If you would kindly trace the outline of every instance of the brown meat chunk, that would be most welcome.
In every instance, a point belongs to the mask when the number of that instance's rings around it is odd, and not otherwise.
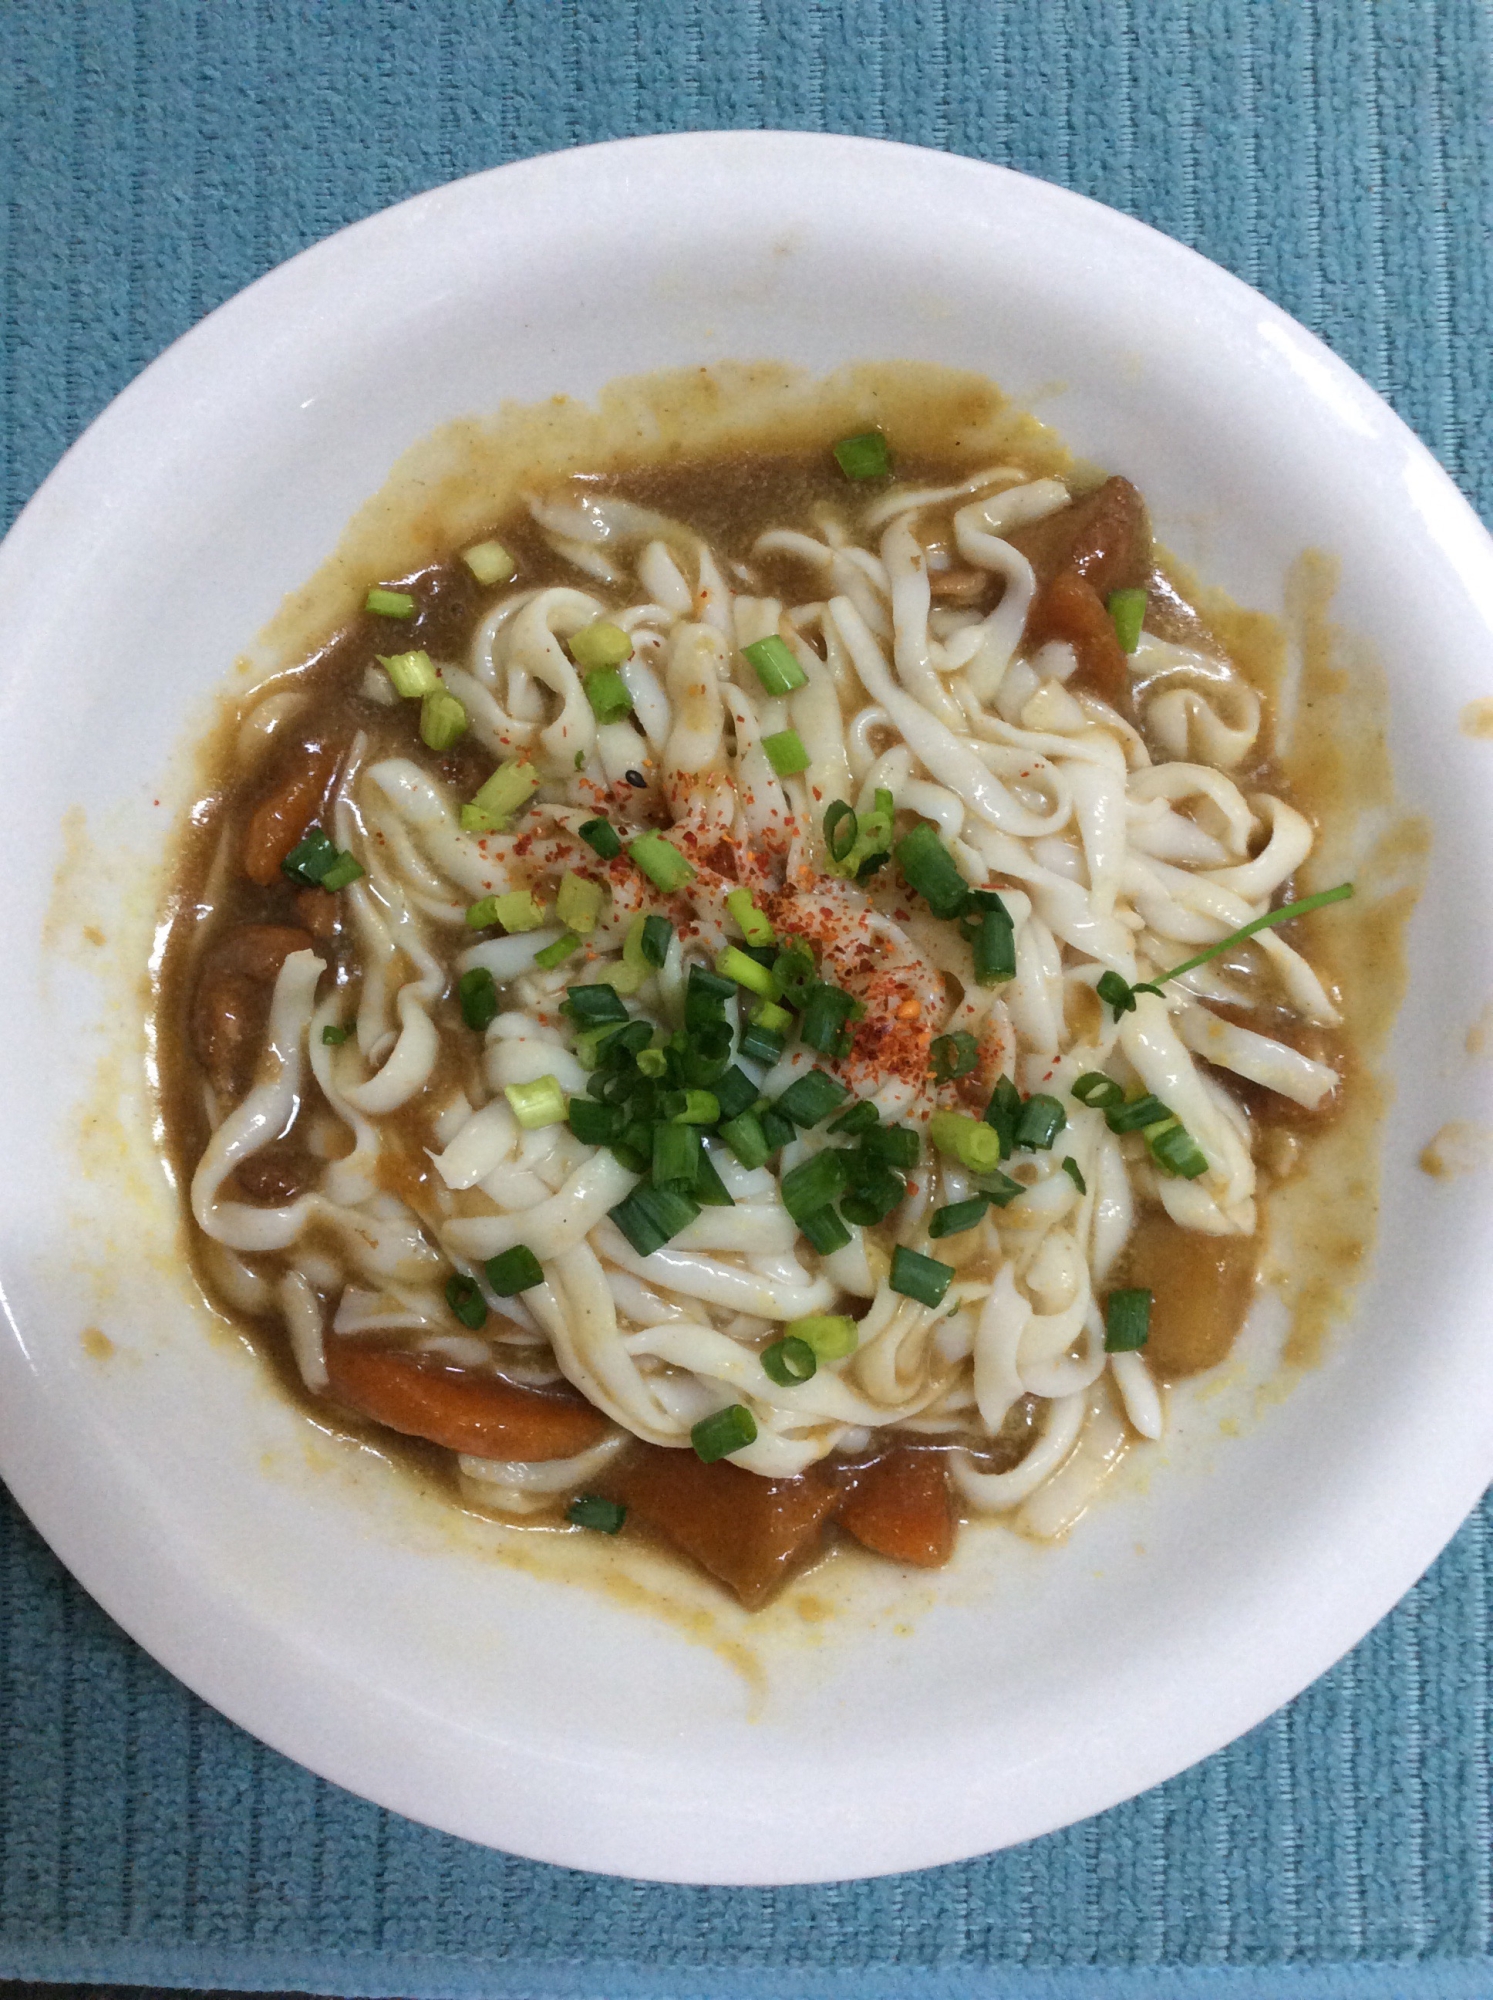
[[[241,1096],[248,1084],[264,1035],[275,980],[287,956],[312,947],[313,939],[305,930],[280,925],[249,925],[230,930],[206,955],[192,1004],[190,1030],[194,1049],[215,1088],[224,1095]]]
[[[337,895],[319,888],[312,888],[300,891],[294,899],[295,914],[305,927],[317,940],[328,940],[336,934],[340,919],[340,907]]]
[[[1161,1208],[1145,1211],[1132,1235],[1114,1283],[1119,1288],[1145,1287],[1154,1293],[1145,1357],[1162,1379],[1175,1380],[1212,1367],[1227,1357],[1252,1302],[1255,1286],[1257,1245],[1253,1237],[1215,1236],[1180,1228]]]
[[[1144,500],[1130,481],[1117,476],[1045,519],[1014,530],[1006,538],[1031,561],[1040,589],[1064,570],[1071,570],[1091,584],[1102,600],[1116,589],[1146,586],[1152,566],[1152,540]]]
[[[950,1559],[955,1543],[956,1523],[942,1452],[925,1448],[898,1446],[858,1475],[852,1490],[840,1504],[835,1518],[864,1546],[891,1561],[926,1568],[940,1567]]]
[[[760,1608],[819,1545],[822,1528],[837,1499],[836,1487],[817,1466],[797,1479],[767,1480],[723,1460],[707,1465],[691,1450],[639,1445],[603,1481],[602,1489],[735,1592],[747,1610]]]
[[[1026,640],[1033,647],[1055,639],[1071,644],[1078,660],[1078,671],[1070,686],[1085,686],[1122,712],[1129,700],[1129,675],[1127,661],[1103,599],[1089,581],[1071,569],[1064,569],[1046,585],[1034,603],[1027,621]]]
[[[268,887],[278,879],[281,866],[317,816],[336,763],[336,752],[330,747],[314,744],[303,746],[252,815],[244,839],[243,868],[250,881]]]
[[[966,606],[979,604],[988,594],[992,580],[989,570],[954,568],[949,570],[929,572],[930,593],[934,600],[950,606]]]
[[[250,1201],[278,1207],[294,1201],[302,1192],[307,1168],[314,1164],[302,1156],[294,1156],[268,1148],[255,1154],[236,1169],[233,1178],[240,1193]]]
[[[492,1459],[538,1461],[571,1457],[600,1442],[608,1427],[606,1418],[571,1389],[529,1390],[489,1375],[443,1367],[432,1360],[400,1352],[372,1350],[355,1341],[333,1337],[325,1343],[331,1395],[347,1407],[397,1432],[427,1439],[450,1450]]]
[[[1124,478],[1112,477],[1097,489],[1041,521],[1012,531],[1008,539],[1031,561],[1038,587],[1025,627],[1025,641],[1033,647],[1054,639],[1071,644],[1078,658],[1078,682],[1124,712],[1129,698],[1129,669],[1107,611],[1107,599],[1114,590],[1146,586],[1152,571],[1152,540],[1144,503],[1137,489]]]

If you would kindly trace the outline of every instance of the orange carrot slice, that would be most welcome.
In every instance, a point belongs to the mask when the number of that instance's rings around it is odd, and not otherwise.
[[[607,1419],[573,1391],[537,1391],[519,1387],[492,1376],[434,1366],[408,1353],[371,1350],[349,1340],[332,1338],[325,1343],[331,1395],[346,1406],[402,1434],[421,1437],[458,1452],[494,1459],[536,1461],[572,1457],[600,1441],[607,1431]]]

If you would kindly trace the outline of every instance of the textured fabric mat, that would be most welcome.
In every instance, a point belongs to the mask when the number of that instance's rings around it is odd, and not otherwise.
[[[258,274],[320,236],[414,191],[527,153],[669,127],[789,126],[890,136],[998,161],[1056,180],[1144,218],[1230,267],[1305,321],[1392,401],[1488,516],[1493,500],[1489,204],[1493,191],[1493,24],[1483,0],[1015,0],[319,0],[10,0],[0,8],[0,471],[6,523],[82,427],[163,345]],[[0,1500],[0,1975],[383,1993],[783,1999],[813,1996],[1424,1995],[1493,1993],[1493,1851],[1488,1818],[1490,1521],[1485,1509],[1399,1609],[1337,1670],[1234,1748],[1134,1803],[1012,1853],[890,1881],[779,1891],[667,1890],[525,1864],[414,1827],[327,1786],[247,1739],[154,1666],[73,1586],[14,1510]]]

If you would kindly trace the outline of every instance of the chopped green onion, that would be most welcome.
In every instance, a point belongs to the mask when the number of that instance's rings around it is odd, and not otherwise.
[[[600,917],[604,892],[599,884],[568,871],[563,876],[558,890],[555,908],[557,917],[568,929],[584,935],[591,933]]]
[[[1112,1353],[1134,1351],[1145,1348],[1149,1335],[1149,1321],[1154,1294],[1148,1289],[1138,1288],[1112,1291],[1107,1298],[1105,1312],[1105,1350]]]
[[[861,1161],[855,1170],[854,1188],[841,1199],[841,1212],[847,1220],[861,1227],[871,1227],[882,1220],[906,1198],[907,1185],[900,1175],[881,1163]]]
[[[712,1088],[730,1065],[731,1049],[731,1030],[722,1022],[708,1028],[684,1033],[677,1055],[680,1081],[685,1088]]]
[[[708,1152],[702,1149],[697,1166],[693,1191],[694,1199],[703,1206],[735,1206],[734,1202]]]
[[[480,1329],[487,1320],[488,1310],[478,1285],[471,1277],[461,1273],[453,1273],[445,1287],[446,1301],[454,1316],[464,1325],[473,1330]]]
[[[620,721],[633,710],[633,698],[620,673],[610,668],[588,673],[582,685],[598,725],[607,725]]]
[[[665,1093],[660,1102],[660,1112],[671,1123],[683,1126],[707,1126],[716,1124],[720,1116],[720,1105],[715,1093],[702,1089],[690,1089]]]
[[[500,765],[460,812],[460,823],[463,831],[475,833],[502,833],[508,830],[514,813],[526,804],[541,782],[537,771],[530,760],[519,758]]]
[[[609,1021],[625,1024],[630,1018],[616,991],[609,983],[568,985],[562,1010],[573,1022],[593,1025]]]
[[[686,1030],[701,1030],[724,1024],[724,1011],[727,1002],[735,997],[736,987],[732,979],[712,972],[699,965],[692,965],[686,984],[684,1021]]]
[[[827,808],[824,818],[824,834],[831,872],[861,880],[875,873],[887,858],[886,849],[891,837],[895,807],[892,792],[877,787],[873,812],[858,816],[845,800],[836,800]]]
[[[854,482],[887,477],[892,469],[886,437],[878,429],[839,440],[833,447],[834,456],[845,476]]]
[[[758,1094],[756,1087],[741,1069],[732,1064],[719,1078],[714,1087],[721,1118],[729,1120],[750,1109],[757,1102]]]
[[[768,1346],[760,1355],[764,1370],[774,1383],[783,1387],[794,1386],[810,1380],[817,1371],[818,1357],[813,1347],[800,1338],[787,1336]]]
[[[528,1246],[520,1244],[488,1260],[484,1267],[490,1289],[499,1297],[510,1297],[533,1288],[544,1282],[544,1273],[539,1260]]]
[[[324,876],[335,866],[339,853],[334,843],[319,825],[313,825],[285,858],[281,865],[283,873],[302,886],[320,886]]]
[[[820,1255],[827,1256],[848,1245],[852,1241],[850,1231],[832,1206],[825,1207],[801,1218],[798,1225],[805,1238]]]
[[[508,933],[523,933],[540,927],[545,921],[545,910],[529,890],[520,890],[486,897],[468,906],[465,919],[469,928],[478,929],[500,924]]]
[[[383,587],[374,587],[369,590],[365,598],[365,610],[381,616],[403,619],[413,617],[416,607],[416,601],[413,595]]]
[[[808,995],[800,1025],[801,1038],[807,1046],[832,1057],[843,1057],[850,1052],[849,1023],[864,1014],[865,1008],[848,993],[828,983],[818,983]]]
[[[984,1115],[984,1122],[997,1132],[1000,1142],[1001,1158],[1009,1157],[1014,1149],[1015,1127],[1022,1108],[1022,1098],[1010,1076],[1002,1076],[997,1082]]]
[[[770,1152],[777,1152],[790,1143],[795,1135],[794,1123],[773,1107],[758,1111],[757,1116]]]
[[[786,1045],[785,1036],[771,1029],[753,1022],[743,1030],[739,1046],[740,1053],[748,1059],[771,1065],[780,1058]]]
[[[342,851],[321,878],[319,886],[325,891],[331,893],[338,892],[363,876],[365,871],[360,863],[348,852]]]
[[[1107,1111],[1124,1103],[1124,1092],[1120,1083],[1100,1072],[1086,1072],[1078,1077],[1071,1087],[1071,1095],[1084,1106]]]
[[[985,1172],[995,1168],[1003,1156],[999,1134],[986,1122],[952,1111],[942,1110],[934,1113],[929,1123],[929,1138],[939,1151],[956,1159],[971,1171]]]
[[[819,1361],[825,1362],[844,1358],[857,1350],[859,1335],[856,1322],[847,1315],[809,1315],[789,1321],[784,1328],[784,1338],[802,1341],[812,1349]]]
[[[805,1160],[782,1176],[779,1187],[780,1199],[795,1223],[830,1203],[842,1194],[847,1184],[849,1155],[841,1149],[826,1149]]]
[[[849,1094],[847,1087],[825,1072],[815,1069],[798,1076],[776,1101],[774,1108],[781,1118],[803,1127],[813,1127],[841,1106]]]
[[[349,1038],[352,1032],[351,1027],[328,1024],[322,1028],[322,1045],[334,1047],[343,1045]]]
[[[1080,1195],[1085,1195],[1087,1191],[1085,1178],[1076,1160],[1071,1156],[1065,1156],[1061,1162],[1061,1170],[1069,1177]]]
[[[989,1205],[987,1197],[982,1195],[939,1208],[932,1213],[929,1222],[929,1236],[937,1239],[964,1232],[978,1225],[983,1218]]]
[[[752,1024],[778,1034],[785,1034],[792,1026],[792,1016],[790,1012],[772,1001],[763,1000],[751,1009],[750,1020]]]
[[[1106,606],[1122,650],[1128,655],[1136,651],[1141,634],[1149,595],[1145,589],[1133,588],[1114,591],[1107,597]]]
[[[624,940],[622,966],[611,971],[611,977],[620,993],[635,994],[656,969],[644,953],[643,945],[648,919],[640,914],[632,920]]]
[[[573,932],[566,932],[558,939],[535,953],[534,963],[539,969],[553,970],[582,947],[582,939]]]
[[[965,909],[970,895],[969,887],[933,825],[923,821],[897,842],[893,851],[902,875],[910,887],[925,899],[936,916],[947,919],[958,917]]]
[[[691,1442],[698,1457],[705,1463],[713,1463],[753,1443],[758,1435],[756,1423],[750,1411],[743,1405],[738,1404],[716,1411],[693,1426],[691,1433]]]
[[[756,905],[748,889],[738,888],[729,892],[725,899],[727,909],[749,945],[766,946],[776,944],[776,937],[772,925],[765,915]]]
[[[573,768],[577,771],[583,770],[586,760],[586,756],[584,750],[577,750],[574,757],[573,764]]]
[[[568,1119],[571,1130],[583,1143],[610,1146],[621,1136],[625,1115],[620,1106],[599,1103],[590,1097],[573,1096],[569,1101]]]
[[[419,727],[420,738],[430,750],[441,753],[451,748],[466,733],[468,722],[465,708],[457,697],[442,689],[427,693],[422,698]]]
[[[1107,1109],[1105,1114],[1110,1130],[1118,1135],[1143,1129],[1167,1120],[1170,1116],[1169,1109],[1153,1095],[1148,1093],[1119,1106]]]
[[[633,642],[627,633],[610,621],[598,620],[572,634],[567,643],[573,659],[583,671],[614,670],[625,662],[633,653]]]
[[[918,1133],[909,1126],[897,1125],[873,1128],[864,1133],[859,1150],[863,1157],[905,1172],[914,1168],[920,1156],[921,1143]]]
[[[845,863],[856,843],[859,831],[858,817],[853,808],[844,800],[836,800],[826,810],[824,818],[824,837],[831,860],[837,863]]]
[[[1027,1191],[1023,1184],[998,1169],[976,1175],[976,1188],[995,1205],[1002,1208],[1008,1206]]]
[[[482,1033],[496,1016],[499,1008],[495,982],[491,970],[479,965],[463,973],[458,982],[458,998],[463,1020],[470,1029]]]
[[[609,1211],[610,1217],[640,1256],[650,1255],[686,1227],[700,1212],[699,1203],[675,1189],[652,1186],[645,1183],[634,1189],[626,1199]]]
[[[1171,1119],[1160,1131],[1146,1130],[1147,1147],[1156,1163],[1164,1172],[1175,1177],[1194,1179],[1206,1172],[1208,1167],[1207,1157],[1194,1137],[1179,1120]]]
[[[795,775],[807,769],[810,762],[809,755],[797,731],[791,728],[762,738],[762,747],[775,773],[781,778]]]
[[[668,1055],[664,1049],[645,1048],[639,1051],[635,1059],[639,1071],[650,1080],[657,1080],[666,1075],[668,1067]]]
[[[577,830],[580,838],[586,842],[601,859],[608,860],[615,858],[622,853],[622,843],[615,830],[606,819],[598,817],[583,823]]]
[[[735,1116],[719,1127],[719,1135],[743,1167],[750,1170],[763,1166],[769,1157],[771,1150],[758,1117],[749,1111]]]
[[[652,913],[643,918],[638,951],[649,966],[656,969],[664,966],[673,932],[673,926],[666,917]]]
[[[378,656],[379,662],[386,670],[398,694],[405,698],[417,698],[440,690],[442,684],[428,653],[422,649],[389,656]]]
[[[1111,969],[1102,973],[1096,984],[1096,991],[1100,999],[1110,1006],[1117,1020],[1125,1013],[1135,1009],[1137,988],[1133,988],[1120,974]]]
[[[625,1067],[627,1056],[635,1057],[641,1063],[641,1054],[649,1049],[653,1031],[652,1024],[645,1019],[634,1019],[616,1027],[613,1038],[606,1044],[605,1061],[610,1067]]]
[[[693,1192],[701,1155],[700,1133],[696,1126],[689,1124],[662,1124],[654,1126],[651,1159],[654,1186],[677,1185],[686,1193]]]
[[[693,880],[696,871],[691,863],[663,836],[655,832],[644,832],[633,839],[628,848],[629,857],[662,894],[672,894]]]
[[[641,1098],[645,1081],[634,1067],[626,1065],[612,1065],[603,1058],[588,1080],[587,1095],[609,1105],[623,1106],[632,1098]],[[630,1120],[641,1115],[641,1106],[634,1106],[628,1114]]]
[[[651,1160],[651,1128],[639,1121],[629,1122],[611,1148],[616,1158],[631,1171],[642,1174],[648,1170]]]
[[[728,945],[716,955],[716,972],[764,998],[772,993],[772,977],[770,971],[737,947]]]
[[[620,1503],[597,1495],[580,1495],[571,1501],[566,1508],[566,1518],[572,1525],[610,1535],[616,1535],[625,1523],[627,1508]]]
[[[778,954],[771,969],[775,997],[787,1000],[796,1007],[804,1007],[817,981],[817,969],[812,953],[801,942],[795,942]]]
[[[930,1069],[936,1084],[943,1085],[973,1072],[978,1060],[978,1045],[975,1037],[965,1030],[936,1037],[930,1047]]]
[[[955,1274],[954,1267],[899,1245],[894,1249],[889,1280],[890,1289],[930,1307],[941,1303]]]
[[[765,692],[771,696],[786,695],[807,683],[807,675],[789,646],[780,636],[772,635],[742,648],[744,657],[754,669]]]
[[[879,1116],[873,1103],[863,1099],[830,1123],[829,1132],[849,1137],[861,1135],[876,1128],[879,1123]]]
[[[1162,985],[1200,967],[1244,939],[1320,908],[1351,898],[1355,892],[1352,883],[1342,883],[1332,889],[1316,893],[1281,906],[1243,925],[1190,959],[1157,976],[1155,981],[1139,982],[1132,986],[1111,970],[1103,974],[1097,983],[1097,992],[1112,1008],[1116,1019],[1136,1006],[1136,994],[1144,992],[1160,995]]]
[[[498,924],[509,934],[523,934],[541,927],[548,913],[531,890],[518,890],[488,898],[492,912],[491,921]]]
[[[504,1093],[518,1123],[525,1130],[534,1130],[564,1121],[566,1117],[566,1098],[558,1079],[551,1074],[530,1082],[504,1085]]]
[[[1059,1100],[1049,1095],[1038,1093],[1030,1097],[1023,1106],[1015,1131],[1015,1143],[1018,1148],[1030,1150],[1049,1150],[1056,1136],[1066,1126],[1066,1115]]]
[[[516,563],[507,549],[498,540],[490,539],[476,544],[464,551],[462,559],[478,583],[489,587],[509,580],[516,574]]]
[[[983,987],[1003,983],[1015,978],[1016,958],[1013,921],[1004,904],[992,892],[991,901],[994,906],[983,908],[972,941],[976,983]]]

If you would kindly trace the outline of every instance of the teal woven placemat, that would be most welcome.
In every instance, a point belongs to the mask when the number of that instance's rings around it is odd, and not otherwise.
[[[0,8],[0,495],[6,523],[88,420],[171,338],[272,264],[348,221],[453,176],[557,146],[672,127],[791,126],[893,137],[988,158],[1056,180],[1144,218],[1225,264],[1304,320],[1392,401],[1487,515],[1493,510],[1493,336],[1488,225],[1493,182],[1493,20],[1474,0],[688,0],[12,0]],[[783,1891],[667,1890],[520,1863],[412,1826],[313,1779],[221,1721],[137,1651],[69,1581],[14,1510],[0,1499],[0,1975],[383,1993],[789,2000],[1012,1995],[1469,1995],[1493,1992],[1493,1848],[1488,1819],[1489,1513],[1477,1516],[1406,1602],[1335,1672],[1234,1748],[1134,1803],[1018,1851],[896,1880]]]

